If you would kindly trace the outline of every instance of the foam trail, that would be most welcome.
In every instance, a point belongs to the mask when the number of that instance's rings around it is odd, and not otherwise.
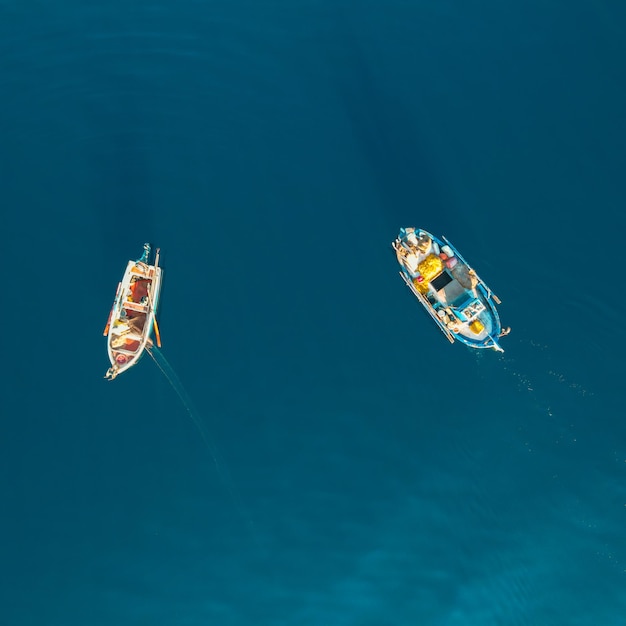
[[[170,384],[178,396],[193,422],[197,428],[203,440],[213,459],[216,468],[222,479],[225,479],[218,459],[217,450],[215,445],[211,438],[207,428],[177,375],[159,348],[153,345],[146,348],[148,353]]]
[[[157,346],[153,345],[146,348],[147,352],[175,391],[200,434],[213,460],[218,474],[222,482],[226,487],[236,507],[249,526],[258,546],[261,547],[261,543],[257,535],[253,522],[224,465],[220,463],[217,448],[211,437],[207,427],[174,370]]]

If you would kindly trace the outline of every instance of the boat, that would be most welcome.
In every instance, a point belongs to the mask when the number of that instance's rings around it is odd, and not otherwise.
[[[151,335],[155,331],[157,346],[161,345],[156,315],[163,274],[159,261],[160,249],[156,249],[153,263],[150,263],[151,251],[151,244],[145,243],[141,258],[137,260],[129,260],[122,279],[118,286],[114,302],[103,334],[107,337],[107,350],[111,365],[105,375],[106,379],[111,380],[136,365],[146,348],[150,348],[154,344]]]
[[[510,333],[510,327],[502,327],[496,305],[502,304],[500,300],[465,260],[455,247],[444,237],[439,238],[421,228],[401,228],[398,236],[392,245],[401,269],[400,276],[443,333],[451,343],[458,341],[471,348],[480,349],[490,349],[503,352],[498,339]]]

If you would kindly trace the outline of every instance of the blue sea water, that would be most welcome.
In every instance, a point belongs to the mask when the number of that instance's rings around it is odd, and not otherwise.
[[[625,201],[626,5],[616,0],[532,0],[514,5],[493,0],[425,2],[274,1],[50,3],[0,1],[0,167],[2,216],[3,338],[0,451],[0,622],[11,626],[158,625],[385,626],[624,626],[626,621],[626,430],[623,406],[624,294],[620,277]],[[449,237],[502,299],[502,322],[513,327],[502,356],[448,344],[401,283],[390,245],[400,227],[412,224]],[[217,450],[217,466],[175,393],[149,358],[111,384],[101,380],[108,365],[102,329],[127,259],[137,257],[145,240],[162,247],[165,277],[160,314],[163,351],[192,398]]]

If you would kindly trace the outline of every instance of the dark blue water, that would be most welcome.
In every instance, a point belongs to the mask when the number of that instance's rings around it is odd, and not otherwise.
[[[626,430],[623,407],[624,293],[621,277],[624,216],[626,5],[614,0],[593,3],[535,0],[515,6],[498,2],[227,2],[0,3],[0,155],[3,291],[2,324],[0,605],[3,625],[238,625],[609,626],[626,624]],[[449,237],[502,299],[502,322],[513,327],[504,355],[476,353],[446,342],[402,284],[389,244],[401,226],[415,225]],[[127,259],[137,257],[145,240],[161,246],[166,271],[160,316],[163,350],[203,417],[219,456],[217,467],[175,393],[149,358],[111,384],[101,379],[108,366],[102,329]]]

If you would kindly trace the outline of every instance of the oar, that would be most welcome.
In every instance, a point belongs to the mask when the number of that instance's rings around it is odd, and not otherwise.
[[[160,348],[162,347],[161,342],[159,328],[156,318],[155,316],[153,321],[156,339],[157,346]]]
[[[106,325],[104,329],[103,336],[108,336],[109,331],[110,327],[110,324],[113,312],[113,306],[108,317],[108,319]]]
[[[161,344],[160,333],[156,317],[156,312],[154,309],[154,304],[151,293],[148,293],[148,296],[150,304],[150,310],[154,312],[153,323],[157,346],[161,349]],[[152,276],[152,286],[154,286],[154,282],[156,278],[160,254],[160,248],[157,248],[155,254],[155,259],[153,267]]]

